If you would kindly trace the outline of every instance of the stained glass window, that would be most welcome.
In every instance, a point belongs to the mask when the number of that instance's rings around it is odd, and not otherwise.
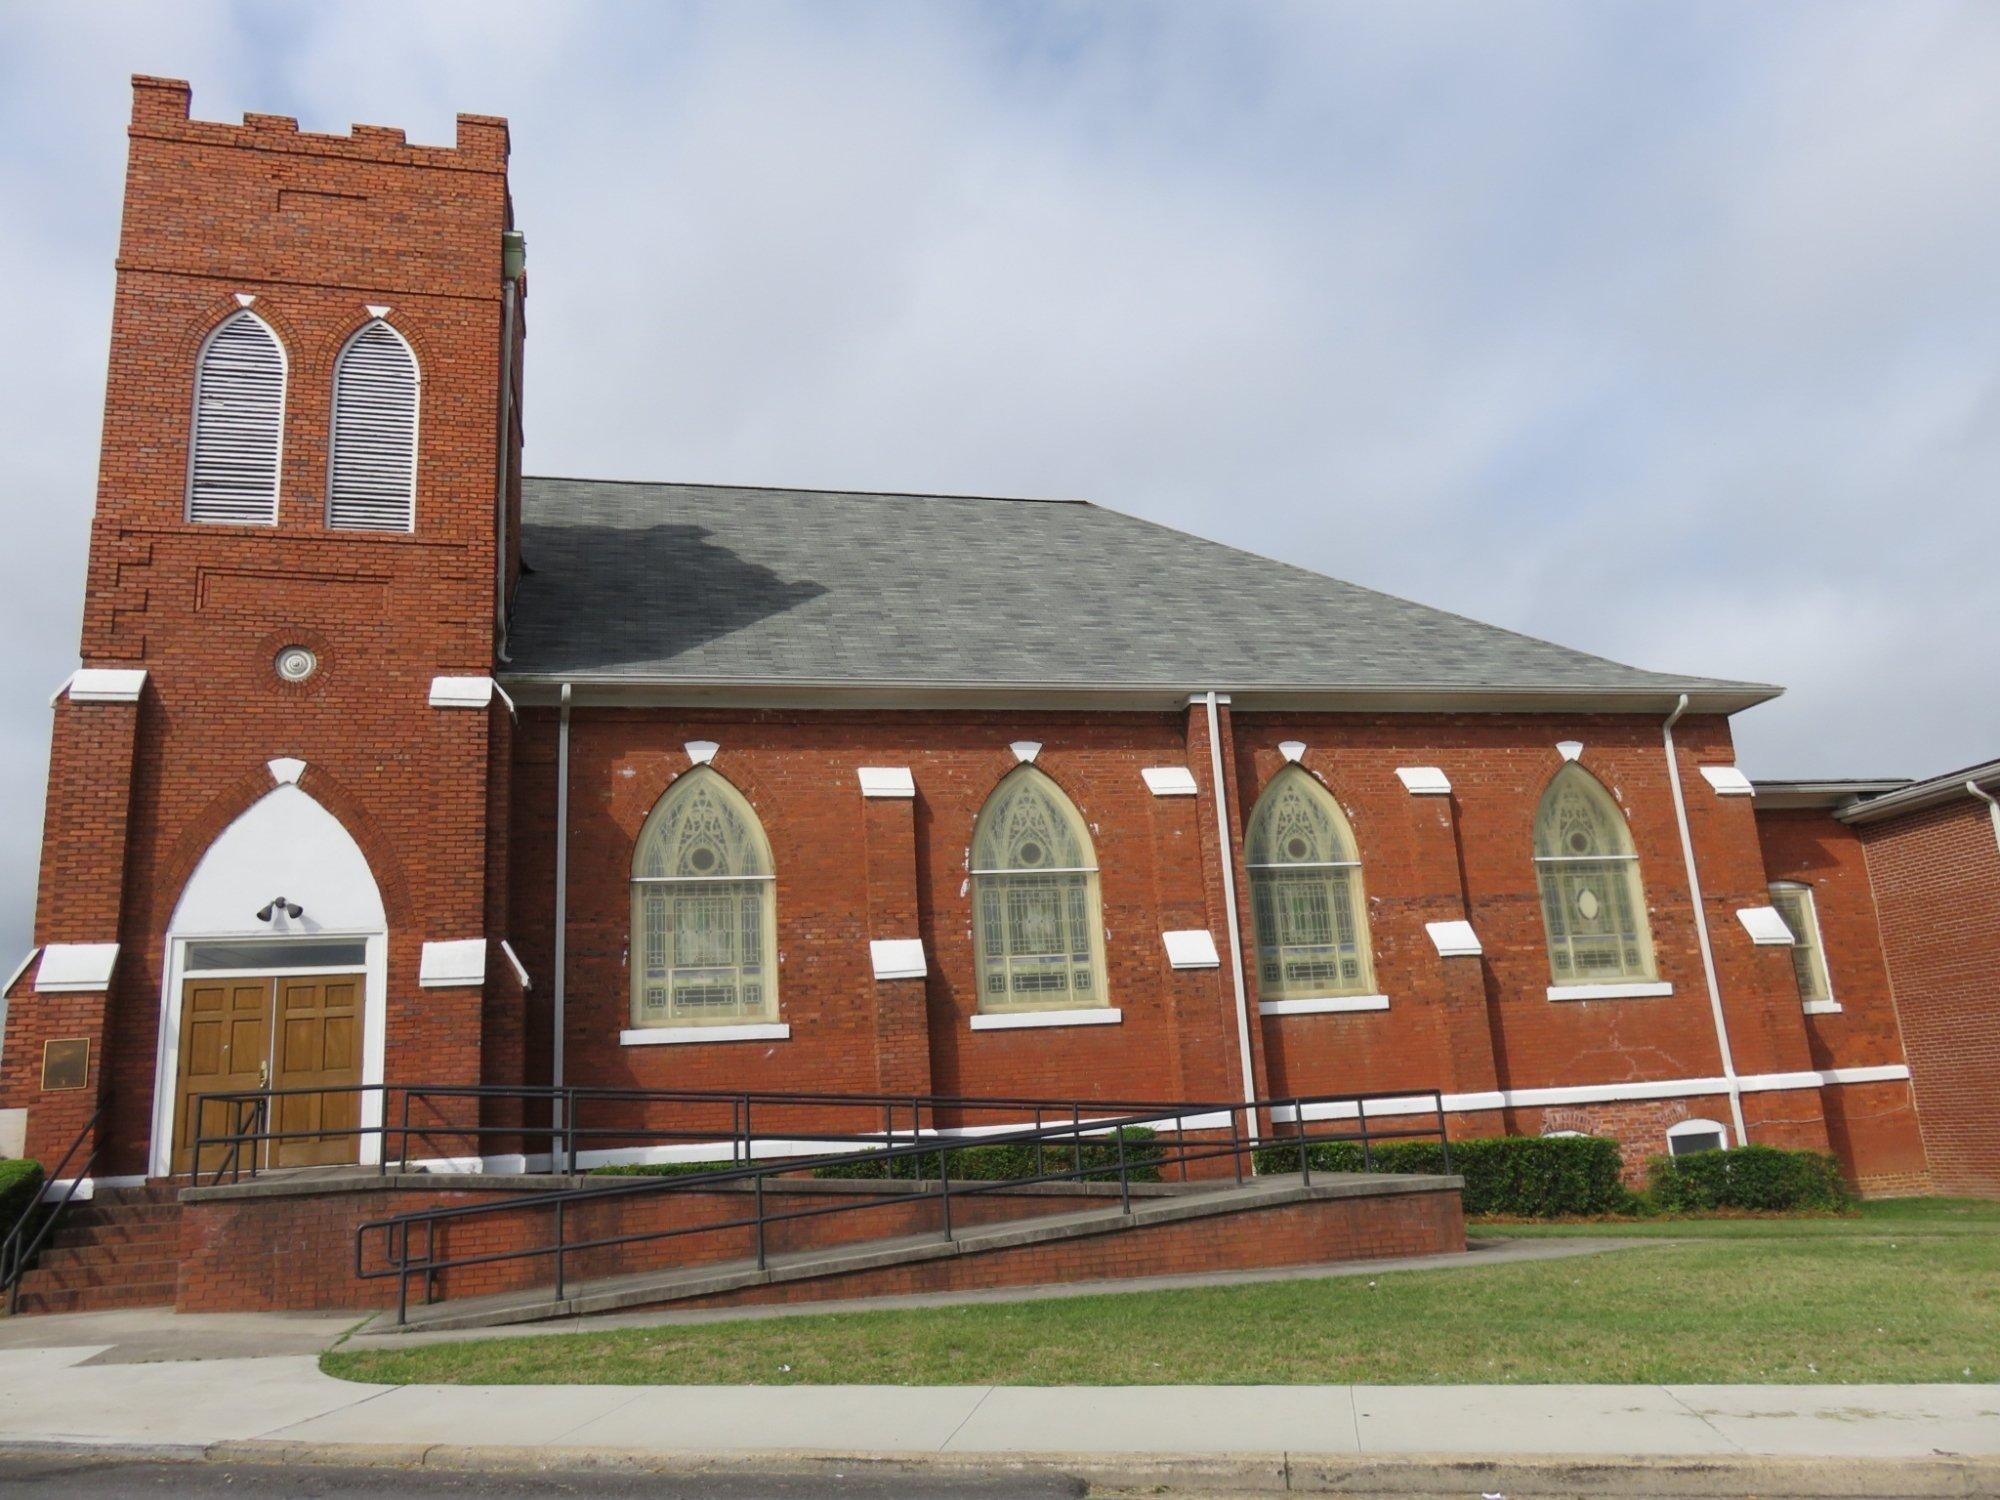
[[[717,772],[702,766],[679,777],[653,810],[639,839],[633,862],[632,1021],[634,1028],[776,1019],[775,886],[770,849],[760,823],[746,799]]]
[[[980,814],[972,843],[972,879],[979,996],[982,1010],[1062,1009],[1107,1006],[1105,990],[1097,864],[1092,839],[1077,809],[1049,777],[1029,766],[1021,766],[998,786]]]
[[[1534,854],[1554,982],[1558,985],[1654,979],[1655,971],[1638,861],[1625,819],[1603,785],[1578,766],[1569,765],[1555,777],[1543,799],[1535,823]]]
[[[1770,889],[1771,900],[1793,935],[1792,958],[1801,999],[1808,1004],[1832,999],[1813,890],[1809,885],[1788,882],[1773,885]]]
[[[1256,934],[1259,996],[1264,999],[1313,998],[1366,993],[1373,989],[1372,966],[1360,866],[1349,826],[1336,800],[1307,772],[1291,766],[1277,776],[1258,801],[1247,832],[1246,850]]]

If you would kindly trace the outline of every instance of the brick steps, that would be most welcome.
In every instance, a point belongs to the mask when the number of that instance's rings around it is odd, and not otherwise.
[[[179,1269],[179,1207],[176,1186],[150,1185],[99,1190],[90,1201],[71,1206],[21,1282],[17,1308],[20,1313],[57,1313],[167,1305],[174,1301]]]

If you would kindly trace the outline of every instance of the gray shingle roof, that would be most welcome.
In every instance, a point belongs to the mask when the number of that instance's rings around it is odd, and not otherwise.
[[[1776,692],[1757,685],[1646,672],[1273,561],[1086,503],[530,478],[524,484],[524,557],[533,571],[520,583],[509,640],[510,676],[628,682],[1217,689],[1515,691],[1618,695],[1694,693],[1744,706]]]

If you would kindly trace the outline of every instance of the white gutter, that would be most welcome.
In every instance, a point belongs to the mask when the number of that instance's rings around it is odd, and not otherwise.
[[[1228,941],[1231,963],[1245,1103],[1254,1103],[1257,1097],[1252,1061],[1246,981],[1233,872],[1233,845],[1229,829],[1223,760],[1219,739],[1218,693],[1210,689],[1204,696],[1206,709]]]
[[[500,359],[499,431],[497,468],[498,478],[496,502],[496,657],[501,664],[511,661],[507,650],[507,599],[506,590],[509,460],[511,452],[513,353],[514,330],[516,315],[516,284],[510,277],[504,280],[502,300],[502,339]]]
[[[1965,783],[1965,788],[1971,795],[1987,804],[1994,828],[1996,844],[2000,844],[2000,800],[1980,787],[1975,780],[1968,779]]]
[[[553,1027],[551,1084],[561,1089],[565,1076],[566,935],[568,814],[569,791],[570,687],[564,683],[561,692],[558,751],[558,777],[556,819],[555,917],[552,994]],[[565,1127],[560,1100],[553,1103],[553,1124],[559,1129]]]
[[[1681,781],[1672,729],[1690,705],[1685,693],[1663,724],[1663,740],[1672,794],[1716,1037],[1738,1146],[1749,1144],[1741,1100],[1741,1083],[1735,1068],[1728,1034]]]

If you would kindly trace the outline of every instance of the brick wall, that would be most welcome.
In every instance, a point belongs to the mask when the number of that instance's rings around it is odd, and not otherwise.
[[[571,1082],[658,1087],[876,1089],[924,1070],[895,1060],[912,1043],[907,996],[922,989],[929,1084],[939,1093],[1227,1100],[1242,1093],[1204,710],[1150,714],[752,712],[579,708],[573,713],[567,1060]],[[1258,1087],[1280,1094],[1442,1087],[1457,1093],[1717,1076],[1721,1069],[1657,721],[1619,716],[1445,715],[1225,716],[1233,858],[1245,944],[1254,940],[1240,832],[1258,793],[1283,766],[1280,741],[1306,742],[1302,764],[1340,799],[1359,842],[1382,1012],[1258,1017],[1254,962],[1247,977]],[[621,1047],[629,1000],[629,871],[633,844],[652,806],[691,762],[682,746],[697,738],[721,745],[712,765],[747,795],[766,827],[777,870],[779,994],[788,1040]],[[1016,762],[1008,744],[1025,737],[1043,743],[1037,763],[1078,804],[1097,846],[1114,1026],[976,1032],[968,846],[980,806]],[[1533,816],[1569,737],[1627,812],[1638,848],[1665,997],[1553,1002],[1531,849]],[[1724,1001],[1740,1073],[1795,1072],[1813,1065],[1786,953],[1752,946],[1734,911],[1769,900],[1755,818],[1744,800],[1717,798],[1695,767],[1733,759],[1725,722],[1697,717],[1681,725],[1681,763]],[[513,794],[514,930],[532,972],[552,965],[554,713],[524,709]],[[1817,1092],[1805,1089],[1754,1113],[1767,1138],[1824,1148],[1829,1142]],[[869,938],[922,936],[929,978],[875,983],[868,965]],[[1172,970],[1159,934],[1206,926],[1224,955],[1219,969]],[[860,765],[909,766],[918,790],[913,803],[868,802],[854,774]],[[1424,924],[1469,915],[1486,946],[1485,959],[1439,959]],[[1665,1149],[1663,1115],[1604,1111],[1637,1158]],[[1406,765],[1441,765],[1456,788],[1451,798],[1410,796],[1394,772]],[[1141,769],[1187,765],[1202,791],[1198,797],[1154,798]],[[1540,1128],[1534,1110],[1459,1115],[1462,1134]],[[530,1077],[548,1066],[547,1012],[531,996],[526,1053]]]
[[[303,787],[338,816],[366,853],[389,910],[389,1071],[472,1081],[481,1076],[482,996],[478,990],[417,990],[420,944],[486,934],[489,715],[427,706],[433,676],[491,671],[495,583],[501,233],[508,225],[505,122],[461,115],[455,147],[411,147],[397,130],[358,126],[350,136],[303,134],[291,120],[252,115],[239,126],[190,120],[186,84],[137,78],[81,654],[85,665],[145,668],[129,777],[96,743],[121,710],[68,703],[57,712],[36,939],[123,943],[103,1013],[97,1090],[110,1104],[100,1174],[144,1171],[161,1016],[162,955],[175,902],[209,841],[274,784],[265,763],[283,755],[308,762]],[[237,309],[242,295],[277,333],[289,360],[279,514],[276,527],[194,526],[183,521],[195,356],[207,332]],[[415,532],[408,535],[330,533],[324,523],[332,365],[344,340],[368,321],[367,304],[380,304],[415,349],[423,372]],[[43,1039],[74,1023],[23,984],[13,993],[0,1104],[29,1107],[31,1150],[54,1151],[76,1105],[43,1097],[31,1072]],[[293,642],[313,648],[322,665],[306,683],[284,683],[272,669],[276,651]]]
[[[1758,828],[1769,880],[1799,882],[1812,888],[1834,1001],[1841,1010],[1804,1016],[1813,1067],[1821,1070],[1903,1063],[1905,1057],[1866,857],[1860,833],[1821,809],[1783,809],[1758,813]],[[1829,1086],[1821,1093],[1831,1142],[1864,1193],[1920,1191],[1925,1181],[1924,1150],[1909,1082]]]
[[[943,1262],[794,1284],[740,1300],[789,1300],[1223,1270],[1463,1250],[1465,1228],[1456,1189],[1316,1200],[995,1253]],[[412,1187],[404,1179],[346,1190],[196,1192],[182,1200],[177,1311],[196,1312],[391,1306],[397,1298],[394,1278],[360,1279],[355,1276],[355,1234],[363,1223],[421,1209],[495,1201],[519,1186]],[[568,1231],[578,1239],[671,1232],[669,1237],[575,1253],[566,1262],[572,1282],[643,1270],[745,1260],[754,1254],[753,1201],[747,1191],[683,1188],[571,1205]],[[941,1235],[943,1216],[937,1193],[874,1184],[793,1182],[767,1186],[767,1211],[780,1218],[766,1230],[772,1256],[890,1237]],[[547,1210],[523,1210],[446,1222],[438,1231],[437,1258],[501,1254],[552,1245],[554,1224]],[[1115,1187],[1098,1191],[1057,1188],[954,1197],[951,1222],[960,1229],[1117,1204]],[[436,1295],[446,1299],[553,1286],[553,1258],[537,1255],[462,1268],[439,1276]],[[366,1265],[382,1267],[380,1231],[369,1235]],[[842,1201],[870,1206],[839,1214],[813,1212]],[[413,1278],[411,1301],[423,1295]]]
[[[1883,950],[1909,1064],[1931,1181],[1940,1192],[2000,1194],[2000,959],[2000,849],[1985,805],[1966,797],[1859,828],[1880,919]]]

